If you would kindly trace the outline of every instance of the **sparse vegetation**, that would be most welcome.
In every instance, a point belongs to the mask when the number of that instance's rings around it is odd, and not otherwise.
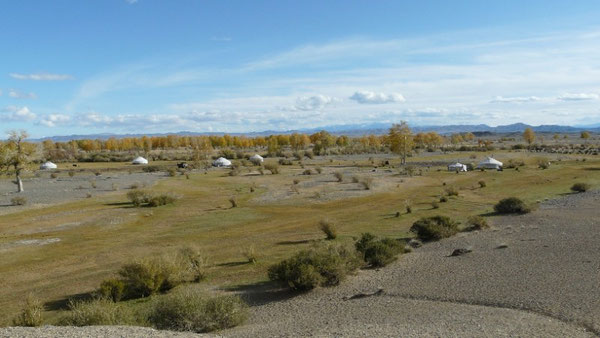
[[[344,178],[344,176],[342,172],[338,171],[336,171],[335,173],[334,171],[334,176],[337,180],[337,182],[343,182]]]
[[[434,216],[432,217],[424,217],[415,222],[410,229],[410,231],[415,233],[420,240],[427,241],[438,240],[455,235],[458,231],[458,223],[445,216]]]
[[[200,333],[207,332],[233,327],[243,323],[247,317],[247,305],[237,296],[226,295],[210,297],[196,289],[190,288],[186,288],[160,297],[153,301],[149,312],[148,320],[152,325],[158,329],[181,331],[188,331]]]
[[[16,206],[20,206],[25,205],[27,204],[27,200],[25,197],[21,196],[16,196],[12,198],[11,199],[11,205]]]
[[[332,240],[336,238],[337,236],[337,232],[336,228],[333,223],[327,220],[321,220],[319,223],[319,228],[326,236],[326,240]]]
[[[236,208],[238,206],[237,199],[235,196],[233,196],[229,198],[229,202],[230,202],[232,208]]]
[[[481,188],[487,187],[485,186],[487,185],[486,182],[484,180],[479,180],[478,183],[480,187]]]
[[[378,239],[373,235],[369,233],[363,233],[360,239],[355,244],[356,250],[360,253],[367,264],[372,267],[382,267],[396,260],[398,254],[404,253],[404,249],[405,243],[392,239],[386,238],[382,239]]]
[[[459,194],[459,193],[458,189],[453,186],[447,186],[445,189],[445,194],[446,192],[447,196],[458,196]]]
[[[359,182],[363,187],[366,190],[371,190],[373,186],[373,178],[369,177],[363,177]]]
[[[87,301],[71,301],[69,304],[69,310],[59,319],[59,325],[70,326],[112,325],[134,325],[138,324],[131,310],[127,307],[108,299],[101,298]]]
[[[275,163],[267,163],[264,165],[264,169],[268,170],[273,174],[279,174],[279,166]]]
[[[494,207],[495,212],[499,214],[520,214],[529,213],[532,209],[526,205],[521,199],[514,197],[509,197],[511,198],[506,198],[499,201]]]
[[[43,321],[43,314],[44,308],[42,302],[38,299],[33,296],[34,295],[29,294],[26,299],[23,307],[20,313],[17,317],[13,319],[13,326],[36,327],[42,325]]]
[[[137,207],[145,206],[152,207],[164,206],[165,205],[172,204],[179,198],[173,194],[165,193],[153,194],[149,192],[137,189],[128,192],[127,197],[134,206]]]
[[[332,243],[327,245],[316,246],[310,249],[300,251],[290,258],[269,267],[268,274],[270,279],[294,290],[307,291],[319,286],[332,286],[337,285],[350,273],[356,270],[360,265],[360,259],[355,250],[338,243]]]
[[[467,221],[467,225],[465,229],[463,230],[468,231],[472,231],[479,230],[487,228],[489,228],[489,226],[485,218],[481,216],[470,216]]]
[[[579,182],[572,185],[571,190],[571,191],[576,192],[584,192],[588,191],[591,187],[591,185],[586,183]]]
[[[103,298],[110,299],[115,302],[117,302],[121,300],[123,296],[125,289],[125,283],[121,280],[113,278],[114,279],[108,279],[102,282],[97,292],[98,295]]]

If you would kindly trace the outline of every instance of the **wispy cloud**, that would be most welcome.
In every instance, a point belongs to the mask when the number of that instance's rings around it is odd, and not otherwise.
[[[14,73],[10,73],[9,76],[15,79],[22,80],[46,81],[57,81],[72,80],[74,77],[70,75],[64,74],[39,73],[27,74]]]
[[[389,94],[383,93],[377,93],[369,91],[358,91],[348,98],[362,104],[376,104],[393,103],[402,102],[406,101],[402,94],[394,93]]]
[[[47,127],[55,127],[58,125],[64,124],[70,121],[71,117],[67,115],[63,114],[50,114],[46,116],[45,116],[40,119],[38,123]]]
[[[38,96],[34,93],[30,92],[29,93],[20,91],[15,89],[10,89],[8,94],[11,98],[22,99],[36,99],[37,97]]]
[[[301,110],[305,111],[318,110],[322,109],[329,105],[341,101],[337,98],[328,96],[319,94],[319,95],[310,96],[310,97],[306,96],[300,97],[296,100],[295,108]]]
[[[489,102],[492,103],[517,103],[534,102],[542,100],[540,97],[533,96],[523,97],[508,97],[498,96]]]
[[[600,98],[600,95],[593,93],[568,93],[558,97],[557,99],[563,101],[581,101],[592,100],[596,100]]]

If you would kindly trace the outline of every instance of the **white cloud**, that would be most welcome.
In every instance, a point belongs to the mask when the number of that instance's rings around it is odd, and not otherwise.
[[[39,123],[48,127],[54,127],[58,124],[63,124],[70,121],[71,117],[67,115],[61,114],[51,114],[42,118],[39,122]]]
[[[557,97],[558,100],[565,101],[579,101],[592,100],[596,100],[600,98],[599,94],[591,93],[568,93]]]
[[[490,103],[518,103],[533,102],[543,100],[540,98],[535,96],[523,97],[509,97],[497,96],[492,100],[491,99]]]
[[[28,74],[12,73],[8,75],[14,79],[23,80],[46,81],[60,81],[69,80],[73,79],[73,76],[65,74],[38,73]]]
[[[320,110],[329,105],[336,102],[339,102],[339,99],[332,97],[318,94],[320,95],[311,96],[309,97],[305,96],[297,98],[295,106],[296,109],[305,111]]]
[[[377,93],[369,91],[357,91],[349,98],[361,104],[374,104],[395,103],[402,102],[406,101],[404,97],[400,94],[396,93],[387,94],[383,93]]]
[[[0,120],[11,122],[25,122],[30,121],[36,118],[36,114],[30,111],[28,107],[7,106],[1,110],[0,116]]]
[[[23,99],[36,99],[37,97],[38,96],[34,93],[30,92],[31,93],[22,92],[18,90],[12,89],[11,88],[8,95],[12,98]]]

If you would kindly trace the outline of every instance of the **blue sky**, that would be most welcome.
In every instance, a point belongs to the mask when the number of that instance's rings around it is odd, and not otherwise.
[[[236,132],[296,129],[328,125],[407,121],[414,125],[486,123],[492,125],[513,123],[586,125],[600,122],[600,1],[235,1],[165,0],[39,1],[3,1],[0,28],[0,130],[27,129],[34,137],[108,132],[121,133],[147,133],[185,131],[213,131]]]

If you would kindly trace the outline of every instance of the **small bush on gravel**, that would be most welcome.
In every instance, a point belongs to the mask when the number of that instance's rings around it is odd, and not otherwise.
[[[303,175],[312,175],[312,171],[311,169],[307,169],[303,171]]]
[[[501,200],[494,206],[494,210],[499,214],[515,214],[513,213],[520,214],[528,213],[532,210],[520,199],[515,197],[506,198]]]
[[[279,159],[278,163],[281,165],[291,165],[293,164],[292,160],[288,159]]]
[[[279,174],[279,166],[275,163],[266,163],[264,166],[265,169],[270,171],[273,174]]]
[[[118,272],[125,285],[125,297],[131,299],[146,297],[161,292],[167,291],[185,281],[187,270],[182,261],[174,257],[161,257],[157,258],[145,259],[140,261],[124,265]]]
[[[467,223],[467,227],[463,230],[466,231],[472,231],[479,230],[487,228],[489,228],[489,226],[485,218],[480,216],[469,216]]]
[[[18,196],[11,198],[11,205],[16,206],[20,206],[25,205],[27,204],[27,200],[25,197],[21,196]]]
[[[139,207],[146,203],[146,199],[147,197],[145,192],[141,190],[135,189],[133,190],[132,190],[127,193],[127,197],[130,201],[135,207]]]
[[[364,260],[369,266],[376,267],[383,267],[397,259],[398,255],[405,252],[403,243],[393,239],[386,238],[378,240],[375,236],[369,233],[363,233],[360,239],[355,244],[356,250],[361,253]]]
[[[458,223],[445,216],[434,216],[432,217],[424,217],[415,222],[410,229],[410,231],[416,233],[418,238],[424,241],[438,240],[444,238],[450,237],[454,235],[458,232]]]
[[[101,297],[106,299],[110,299],[115,302],[117,302],[121,300],[123,296],[125,289],[125,283],[121,280],[112,278],[114,279],[108,279],[103,281],[96,293]]]
[[[322,168],[317,166],[316,168],[315,166],[315,171],[319,174],[323,173],[322,172]]]
[[[52,179],[56,179],[58,176],[58,174],[56,173],[51,173],[50,176]]]
[[[335,173],[334,171],[334,176],[337,180],[337,182],[343,182],[344,177],[342,172],[336,171]]]
[[[213,331],[233,327],[239,325],[245,321],[247,317],[247,305],[237,296],[218,296],[210,297],[197,290],[186,288],[158,298],[152,304],[149,313],[148,319],[151,324],[158,329],[174,330],[179,331],[188,331],[200,333]]]
[[[362,179],[361,179],[359,183],[362,185],[365,190],[369,190],[372,189],[373,185],[373,179],[370,177],[366,177]]]
[[[44,308],[42,303],[39,299],[35,298],[31,295],[28,295],[25,301],[25,304],[19,315],[13,319],[13,326],[32,327],[36,327],[42,325],[43,321],[43,315]]]
[[[336,238],[337,236],[337,231],[334,224],[327,220],[321,220],[319,223],[319,228],[326,236],[326,240],[332,240]]]
[[[478,183],[481,189],[482,188],[486,187],[486,182],[484,180],[480,180],[479,182],[478,180]]]
[[[319,286],[331,286],[338,285],[348,274],[353,272],[361,265],[360,259],[355,250],[337,243],[327,245],[317,246],[307,250],[302,250],[290,258],[269,267],[268,274],[270,279],[294,290],[307,291]]]
[[[236,208],[238,206],[237,202],[237,198],[234,196],[233,196],[229,198],[229,202],[230,202],[232,208]]]
[[[172,194],[166,193],[154,194],[141,190],[136,189],[128,192],[127,197],[134,206],[137,207],[145,206],[152,207],[156,207],[174,203],[178,198],[178,197]]]
[[[576,183],[571,187],[571,191],[576,192],[585,192],[591,188],[592,187],[588,184],[579,182],[581,183]]]
[[[458,196],[459,194],[459,190],[452,186],[447,186],[449,187],[445,188],[445,191],[448,196]]]
[[[448,201],[448,198],[445,196],[441,196],[439,201],[442,203],[444,203]]]
[[[66,312],[58,322],[59,325],[68,326],[80,326],[103,325],[133,325],[137,324],[133,314],[127,307],[108,299],[100,298],[92,301],[70,302],[69,305],[70,311]]]

